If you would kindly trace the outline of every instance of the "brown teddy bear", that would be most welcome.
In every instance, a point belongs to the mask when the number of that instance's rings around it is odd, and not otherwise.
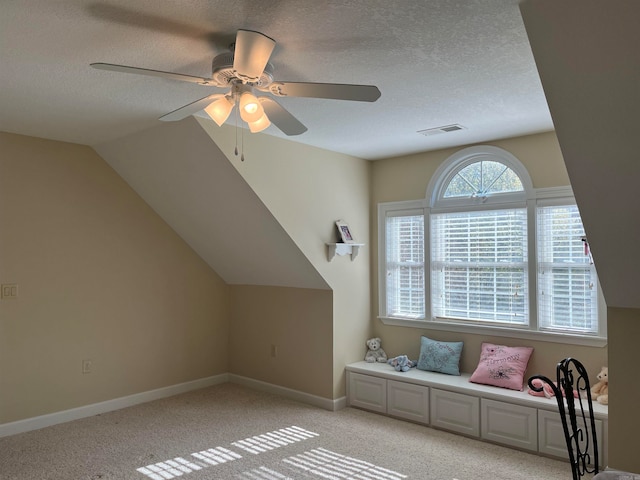
[[[592,398],[601,404],[606,405],[608,404],[608,367],[602,367],[601,372],[597,375],[598,381],[591,389]]]

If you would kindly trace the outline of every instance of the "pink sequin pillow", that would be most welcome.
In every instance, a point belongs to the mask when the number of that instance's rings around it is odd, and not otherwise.
[[[486,343],[482,344],[480,359],[477,368],[468,381],[475,383],[490,385],[521,391],[523,388],[523,377],[527,367],[529,359],[533,351],[532,347],[511,347]]]

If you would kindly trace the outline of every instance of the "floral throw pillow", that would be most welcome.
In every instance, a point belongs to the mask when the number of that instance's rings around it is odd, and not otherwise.
[[[527,367],[529,359],[533,351],[532,347],[511,347],[486,343],[482,343],[480,359],[477,367],[469,380],[474,383],[496,386],[519,391],[523,390],[523,377]]]
[[[432,340],[423,336],[421,338],[421,346],[419,359],[416,368],[421,370],[437,372],[452,375],[460,375],[459,366],[459,361],[463,346],[463,342],[441,342]]]

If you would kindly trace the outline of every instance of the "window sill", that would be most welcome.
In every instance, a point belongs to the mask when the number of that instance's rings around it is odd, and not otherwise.
[[[444,331],[496,336],[540,341],[545,342],[580,345],[595,347],[603,347],[607,345],[607,338],[598,336],[586,336],[547,332],[542,332],[494,326],[481,326],[431,320],[416,320],[386,317],[378,317],[384,325],[393,326],[397,326]]]

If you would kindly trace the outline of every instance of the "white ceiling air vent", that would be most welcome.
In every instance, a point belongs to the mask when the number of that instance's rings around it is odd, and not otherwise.
[[[416,133],[426,136],[431,136],[439,134],[453,132],[464,129],[466,128],[459,124],[451,124],[453,125],[448,125],[429,129],[421,130]]]

